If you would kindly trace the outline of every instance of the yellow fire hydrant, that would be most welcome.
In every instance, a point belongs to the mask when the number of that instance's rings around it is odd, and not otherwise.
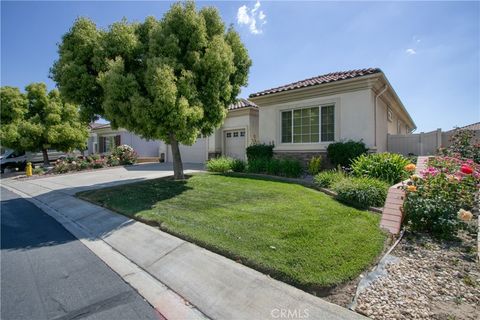
[[[32,163],[30,162],[28,162],[26,166],[25,172],[26,170],[26,176],[28,177],[32,176],[33,171],[32,168]]]

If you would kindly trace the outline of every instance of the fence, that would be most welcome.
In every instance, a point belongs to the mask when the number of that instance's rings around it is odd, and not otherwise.
[[[450,144],[450,139],[454,132],[453,130],[445,132],[442,132],[440,128],[436,130],[424,133],[400,135],[393,135],[389,134],[387,140],[387,148],[389,152],[407,155],[411,154],[421,156],[434,155],[439,147],[448,147]],[[480,130],[475,130],[475,135],[477,139],[480,139]]]

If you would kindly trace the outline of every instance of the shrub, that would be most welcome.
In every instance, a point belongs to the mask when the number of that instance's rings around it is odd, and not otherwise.
[[[136,163],[138,158],[137,154],[131,146],[127,145],[122,145],[114,148],[111,154],[111,156],[116,157],[121,165],[131,165]]]
[[[232,168],[233,159],[226,157],[220,157],[218,158],[214,158],[209,160],[206,165],[207,169],[207,171],[225,173],[233,169]]]
[[[267,172],[267,167],[269,163],[269,160],[263,159],[251,159],[253,160],[248,160],[247,169],[248,172],[253,173],[263,173]]]
[[[345,176],[342,172],[335,170],[330,170],[328,171],[324,171],[317,174],[314,178],[314,183],[318,186],[324,188],[330,188],[333,184],[342,179],[346,177]]]
[[[43,168],[41,167],[35,167],[37,168],[33,168],[32,173],[35,175],[43,175],[45,172]]]
[[[255,143],[246,148],[246,150],[247,158],[249,162],[253,160],[262,159],[269,160],[273,158],[273,150],[274,146],[273,144]]]
[[[438,238],[451,238],[455,236],[457,231],[463,226],[458,216],[460,209],[469,210],[473,208],[475,204],[475,195],[478,191],[480,180],[480,166],[474,163],[472,159],[465,159],[458,157],[436,157],[428,161],[428,168],[422,173],[422,177],[415,175],[411,177],[411,181],[403,187],[406,191],[406,199],[404,203],[405,221],[409,229],[415,232],[427,232]]]
[[[284,159],[280,161],[280,175],[293,178],[296,178],[301,176],[303,172],[303,169],[301,164],[300,161],[292,159]]]
[[[234,172],[245,172],[246,168],[246,166],[245,161],[238,159],[233,159],[232,163],[231,164],[231,170]]]
[[[308,172],[313,176],[319,173],[321,169],[321,165],[322,159],[319,155],[319,157],[313,157],[309,160],[308,165]]]
[[[353,161],[352,166],[351,166],[353,175],[360,177],[368,177],[380,179],[391,184],[392,185],[401,181],[408,177],[408,173],[405,167],[409,162],[409,160],[401,155],[390,153],[376,153],[374,154],[362,155]]]
[[[263,173],[294,178],[300,177],[303,173],[303,169],[301,164],[298,160],[288,159],[272,159],[268,160],[264,159],[256,159],[254,160],[248,161],[247,171],[251,173]]]
[[[266,162],[266,173],[270,174],[271,175],[281,175],[282,173],[282,160],[278,159],[272,159]]]
[[[454,133],[450,139],[451,144],[448,148],[440,150],[440,154],[451,156],[457,155],[462,158],[471,159],[475,162],[480,164],[480,140],[475,137],[475,131],[471,130],[463,129],[456,129]]]
[[[358,141],[348,140],[350,141],[331,143],[327,148],[327,155],[331,162],[335,167],[339,166],[348,167],[354,159],[363,154],[367,153],[368,149],[363,141]]]
[[[373,178],[365,177],[359,178],[355,177],[340,179],[332,185],[332,189],[337,193],[337,199],[342,202],[359,208],[378,207],[382,207],[384,204],[386,199],[389,186],[387,183]]]

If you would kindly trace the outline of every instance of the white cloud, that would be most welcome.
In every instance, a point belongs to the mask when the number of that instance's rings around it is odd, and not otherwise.
[[[241,25],[246,25],[249,29],[252,34],[260,34],[263,32],[262,27],[267,23],[266,18],[266,14],[260,9],[261,5],[260,1],[257,1],[253,7],[254,8],[250,8],[244,5],[239,8],[237,12],[237,23]],[[256,22],[258,18],[258,23]]]
[[[407,48],[405,52],[409,55],[415,55],[417,52],[412,48]]]

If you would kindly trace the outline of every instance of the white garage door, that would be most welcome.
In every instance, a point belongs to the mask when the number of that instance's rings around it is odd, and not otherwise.
[[[245,138],[245,129],[240,129],[238,130],[234,130],[224,131],[224,135],[225,155],[233,158],[240,159],[244,160],[246,155]]]
[[[180,145],[180,150],[181,158],[183,163],[205,163],[207,156],[207,143],[206,138],[198,138],[196,142],[191,146]],[[168,150],[168,162],[173,162],[173,156],[171,151],[171,147],[169,145]]]

